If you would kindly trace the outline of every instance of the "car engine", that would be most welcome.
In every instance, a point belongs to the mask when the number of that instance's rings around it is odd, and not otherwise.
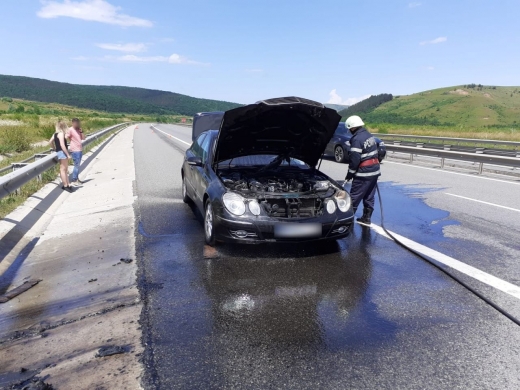
[[[242,194],[243,196],[256,199],[268,215],[279,218],[301,218],[312,217],[323,214],[325,199],[331,197],[338,190],[335,185],[330,182],[327,177],[318,173],[302,172],[293,172],[273,173],[265,172],[261,173],[247,172],[233,170],[220,173],[220,178],[228,189]]]
[[[231,190],[239,192],[268,193],[295,193],[318,192],[327,191],[331,185],[330,181],[319,175],[301,174],[295,174],[287,173],[282,176],[245,174],[240,172],[233,172],[226,175],[220,175],[225,186]]]

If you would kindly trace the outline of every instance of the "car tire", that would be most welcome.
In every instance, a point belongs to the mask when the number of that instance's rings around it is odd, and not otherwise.
[[[343,163],[347,161],[347,154],[345,150],[341,145],[337,145],[334,149],[334,157],[335,161],[339,163]]]
[[[211,245],[209,246],[214,246],[216,242],[215,238],[214,227],[214,215],[212,206],[210,200],[208,199],[205,204],[204,221],[204,226],[205,240],[206,244]]]
[[[186,181],[184,175],[182,178],[182,199],[184,203],[190,203],[191,201],[191,199],[187,193]]]

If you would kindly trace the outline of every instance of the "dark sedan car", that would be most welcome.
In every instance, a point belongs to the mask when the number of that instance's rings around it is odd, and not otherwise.
[[[352,133],[346,128],[344,122],[340,122],[333,136],[327,145],[325,151],[325,155],[333,156],[336,162],[341,163],[346,163],[349,161],[350,145],[350,138],[352,137]],[[378,158],[380,163],[385,157],[386,155],[386,149],[383,141],[376,137],[375,138],[378,145]]]
[[[315,168],[340,119],[337,113],[319,103],[304,99],[291,97],[271,99],[221,113],[203,113],[195,115],[193,130],[193,144],[186,152],[181,172],[183,198],[185,202],[193,201],[203,214],[206,243],[213,245],[217,241],[250,242],[294,241],[344,238],[348,235],[354,218],[349,195],[340,184]]]

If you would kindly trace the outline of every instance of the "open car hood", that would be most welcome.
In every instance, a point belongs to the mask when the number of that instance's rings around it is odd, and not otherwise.
[[[335,110],[326,107],[320,103],[297,97],[287,97],[270,99],[234,109],[225,112],[222,121],[216,144],[214,163],[242,156],[262,154],[275,155],[281,155],[298,159],[306,163],[311,167],[315,167],[337,127],[341,117]]]

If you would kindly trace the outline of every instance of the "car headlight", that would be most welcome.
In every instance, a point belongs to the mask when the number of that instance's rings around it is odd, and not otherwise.
[[[223,202],[226,209],[231,213],[238,216],[245,214],[245,205],[244,198],[238,194],[232,192],[228,192],[223,195]]]
[[[331,199],[330,199],[326,201],[326,209],[329,214],[330,214],[334,213],[336,209],[336,205],[334,201]]]
[[[336,202],[340,211],[345,212],[346,212],[350,209],[351,205],[351,199],[349,195],[346,191],[338,191],[335,196]]]
[[[258,216],[260,213],[260,207],[257,200],[250,200],[248,203],[249,210],[250,210],[253,215]]]

